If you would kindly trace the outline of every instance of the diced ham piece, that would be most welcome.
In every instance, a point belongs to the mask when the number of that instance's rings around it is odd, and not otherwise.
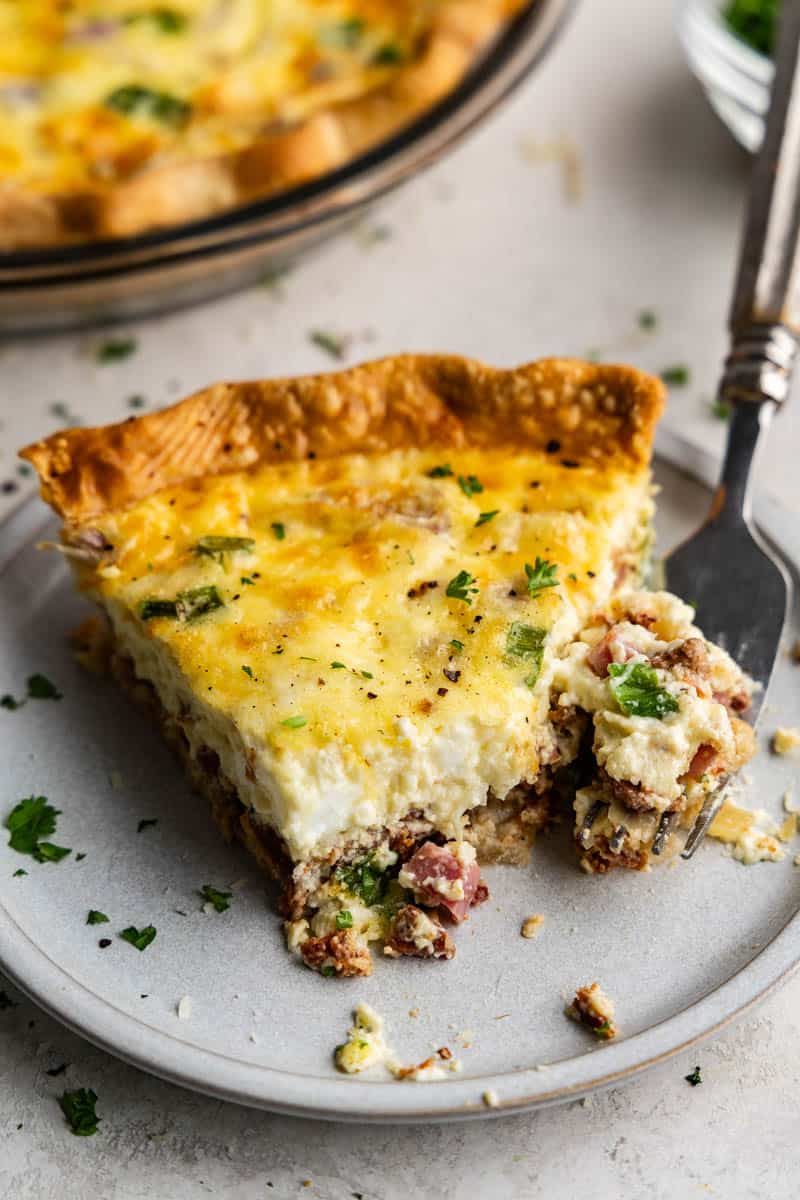
[[[636,649],[623,641],[618,634],[618,626],[613,626],[590,650],[586,659],[587,664],[594,673],[604,679],[608,673],[608,667],[613,662],[624,662],[639,653]]]
[[[702,775],[706,773],[712,765],[717,757],[717,752],[716,748],[708,744],[701,744],[695,753],[689,766],[688,775],[694,779],[700,779]]]
[[[430,907],[443,907],[457,923],[465,919],[479,889],[480,871],[473,848],[466,843],[449,843],[443,848],[432,842],[425,842],[404,865],[400,873],[399,880],[402,886],[413,889],[417,902]]]

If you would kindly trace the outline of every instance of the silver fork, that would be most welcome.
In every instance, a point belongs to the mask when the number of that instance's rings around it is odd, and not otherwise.
[[[751,510],[751,484],[756,456],[775,411],[787,400],[800,336],[800,3],[784,3],[781,8],[773,87],[763,146],[754,166],[736,284],[729,322],[730,347],[718,389],[718,399],[731,413],[726,452],[719,482],[708,517],[701,529],[664,559],[665,586],[696,606],[697,621],[709,639],[722,644],[758,685],[749,716],[757,721],[779,648],[790,599],[791,585],[787,569],[754,529]],[[686,841],[682,855],[691,858],[723,802],[727,784],[723,783],[705,802]],[[654,852],[660,852],[669,830],[666,826],[658,834]]]

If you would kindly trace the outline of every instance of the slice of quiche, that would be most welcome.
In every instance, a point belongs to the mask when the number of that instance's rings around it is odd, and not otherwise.
[[[452,957],[451,929],[487,894],[479,863],[525,861],[534,835],[556,812],[575,810],[577,845],[587,868],[644,867],[693,816],[704,795],[751,754],[753,738],[737,715],[748,703],[748,685],[726,654],[704,642],[686,605],[667,595],[637,591],[650,542],[652,434],[663,402],[661,383],[632,369],[552,359],[504,372],[455,357],[403,356],[325,376],[211,387],[171,408],[106,428],[65,430],[22,451],[40,473],[43,496],[64,518],[63,544],[82,590],[101,607],[110,662],[122,685],[152,710],[227,837],[238,837],[281,882],[289,943],[309,965],[328,975],[367,974],[372,940],[392,956]]]

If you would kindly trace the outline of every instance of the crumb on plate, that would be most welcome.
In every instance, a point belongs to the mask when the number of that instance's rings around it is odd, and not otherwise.
[[[615,1008],[613,1000],[603,992],[596,980],[591,985],[578,988],[573,999],[565,1011],[570,1018],[583,1025],[602,1040],[611,1040],[617,1035],[617,1029],[614,1023]]]

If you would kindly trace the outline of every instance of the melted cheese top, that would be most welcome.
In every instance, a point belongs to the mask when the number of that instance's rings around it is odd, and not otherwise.
[[[554,655],[615,589],[619,552],[644,546],[652,506],[646,472],[632,476],[595,465],[564,465],[551,455],[472,451],[406,451],[259,468],[166,490],[100,522],[114,548],[113,565],[85,570],[84,583],[105,605],[140,675],[153,681],[171,712],[192,711],[184,726],[191,742],[213,746],[244,801],[279,829],[296,858],[329,843],[349,829],[390,822],[419,807],[454,837],[466,810],[536,774],[550,735],[546,723]],[[190,620],[168,615],[144,619],[142,606],[202,587],[214,587],[222,606]],[[211,556],[193,549],[207,536],[252,539],[252,545]],[[526,572],[538,559],[555,566],[556,585],[531,594]]]
[[[272,126],[298,122],[323,107],[367,94],[412,57],[442,0],[172,0],[167,4],[129,0],[0,0],[0,179],[14,180],[31,189],[58,192],[101,188],[105,182],[123,179],[146,164],[210,156],[240,149]]]

